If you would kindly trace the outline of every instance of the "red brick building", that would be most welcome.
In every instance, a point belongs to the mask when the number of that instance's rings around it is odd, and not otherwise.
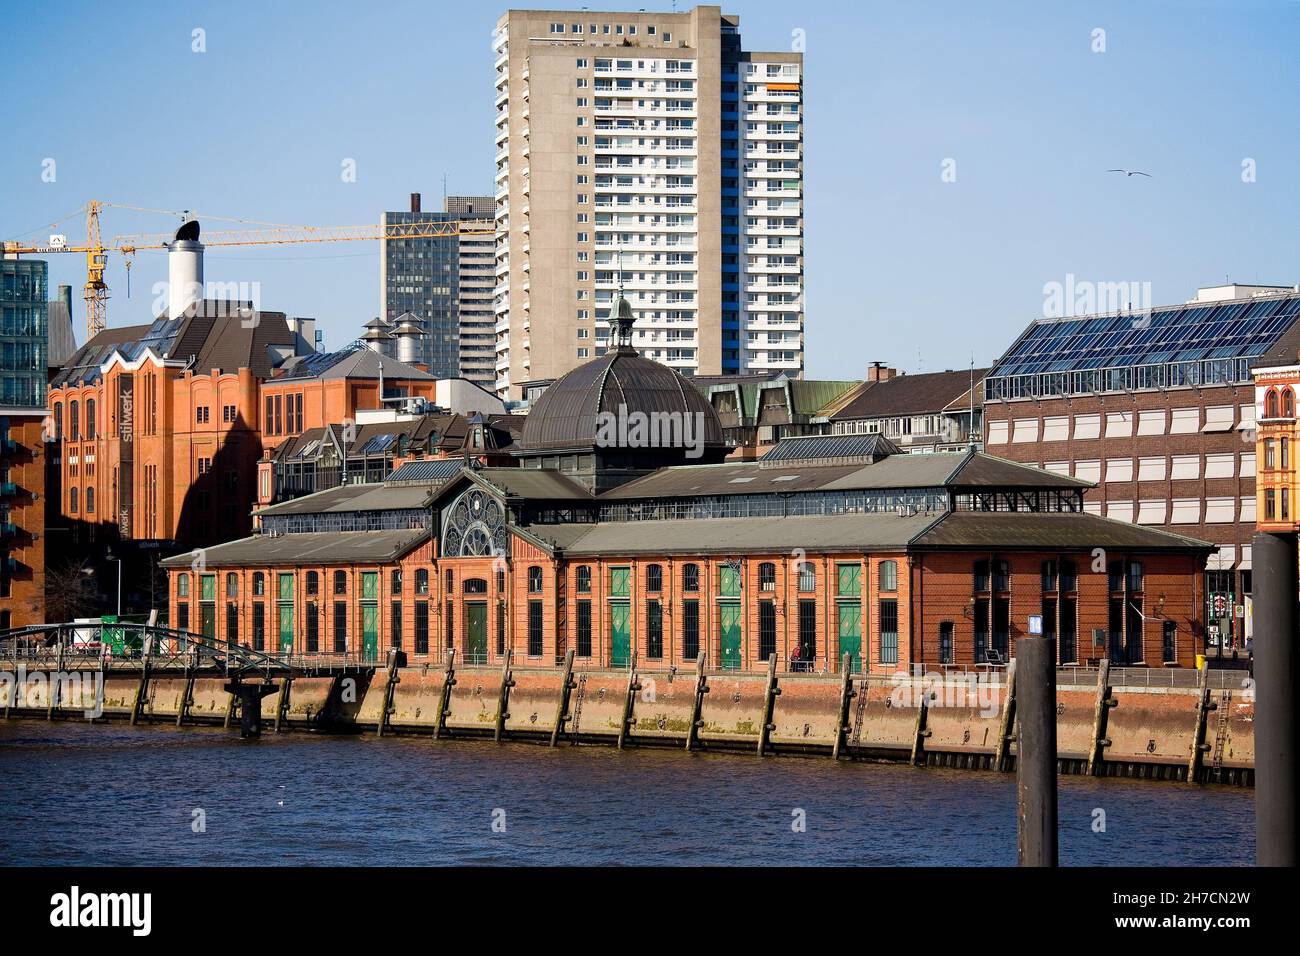
[[[1257,518],[1256,388],[1250,371],[1264,354],[1295,355],[1300,342],[1300,294],[1275,291],[1246,298],[1200,301],[1145,312],[1036,320],[991,370],[985,384],[985,449],[990,453],[1093,483],[1083,505],[1090,513],[1211,542],[1216,548],[1207,558],[1200,592],[1206,602],[1204,617],[1226,644],[1240,646],[1249,635],[1251,579],[1251,541]]]
[[[761,462],[682,464],[682,449],[603,444],[601,423],[613,391],[621,414],[716,415],[685,379],[645,368],[629,348],[573,371],[551,386],[527,418],[518,454],[525,467],[465,469],[429,480],[346,486],[261,510],[261,534],[166,561],[175,626],[281,653],[339,653],[372,660],[397,647],[417,661],[440,662],[449,647],[471,662],[493,663],[509,648],[519,663],[552,666],[572,648],[582,666],[680,668],[704,654],[711,668],[756,669],[774,655],[783,669],[837,670],[843,655],[874,671],[997,665],[1011,656],[1016,638],[1039,631],[1057,636],[1062,663],[1108,658],[1128,665],[1191,667],[1203,644],[1201,567],[1213,547],[1196,539],[1085,513],[1086,482],[974,452],[900,456],[879,435],[789,438]],[[716,417],[697,425],[702,456],[722,433]]]

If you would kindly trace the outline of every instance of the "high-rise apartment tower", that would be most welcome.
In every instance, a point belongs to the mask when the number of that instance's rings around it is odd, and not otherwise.
[[[803,107],[801,52],[750,53],[742,49],[738,18],[713,5],[681,13],[510,11],[498,21],[494,42],[496,77],[496,187],[495,386],[500,397],[520,399],[524,384],[557,377],[608,348],[611,308],[621,288],[636,317],[634,344],[642,354],[690,376],[803,370]]]

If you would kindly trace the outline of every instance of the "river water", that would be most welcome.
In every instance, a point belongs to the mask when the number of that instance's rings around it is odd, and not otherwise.
[[[111,865],[499,864],[568,865],[1015,865],[1015,775],[808,759],[565,746],[555,749],[525,744],[289,734],[246,741],[219,729],[12,721],[0,723],[0,794],[6,823],[0,829],[0,858],[8,864]],[[1061,858],[1068,865],[1249,865],[1254,859],[1253,790],[1171,783],[1065,777],[1060,780]]]

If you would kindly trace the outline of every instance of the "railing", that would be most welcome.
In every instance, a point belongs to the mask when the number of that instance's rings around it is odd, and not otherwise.
[[[267,675],[287,671],[288,665],[270,655],[247,647],[188,632],[153,625],[130,623],[91,622],[82,624],[58,624],[33,626],[0,631],[0,663],[58,668],[141,669],[147,661],[155,667],[214,668],[230,673],[260,672]]]

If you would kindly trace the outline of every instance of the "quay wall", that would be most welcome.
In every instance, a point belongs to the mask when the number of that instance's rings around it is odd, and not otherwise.
[[[413,734],[632,746],[659,746],[771,753],[838,754],[843,758],[889,760],[978,769],[1013,770],[1016,758],[1014,685],[1004,675],[901,676],[808,674],[698,673],[692,668],[642,672],[533,668],[462,667],[449,674],[432,666],[356,668],[278,678],[260,705],[264,732],[300,730]],[[1154,672],[1144,684],[1130,676],[1100,683],[1093,671],[1060,673],[1057,691],[1057,753],[1062,772],[1253,784],[1254,704],[1250,680],[1220,677],[1212,688],[1202,673],[1199,686]],[[224,676],[133,672],[80,672],[81,680],[59,682],[38,671],[5,687],[4,718],[81,719],[238,726],[238,710]]]

